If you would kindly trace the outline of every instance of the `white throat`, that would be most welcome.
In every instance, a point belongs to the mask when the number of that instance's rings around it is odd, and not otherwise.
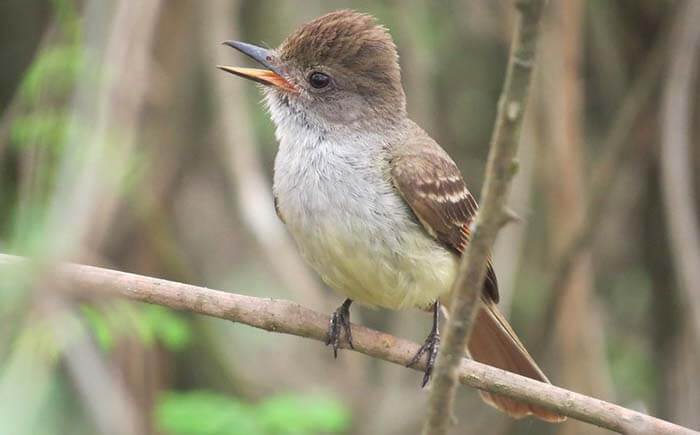
[[[380,134],[356,128],[328,124],[296,109],[291,105],[276,98],[268,98],[269,108],[276,130],[279,148],[275,161],[274,190],[282,208],[290,214],[289,224],[307,225],[307,219],[313,219],[335,207],[352,207],[356,202],[358,207],[381,201],[381,197],[392,190],[387,178],[388,173],[387,138]]]

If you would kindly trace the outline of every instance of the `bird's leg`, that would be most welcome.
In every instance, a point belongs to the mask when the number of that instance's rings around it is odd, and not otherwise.
[[[426,366],[422,383],[422,387],[425,387],[431,377],[440,344],[439,321],[440,304],[437,300],[433,306],[433,323],[431,331],[422,346],[407,365],[408,368],[419,362],[424,353],[428,355]]]
[[[348,298],[344,301],[342,305],[332,313],[329,326],[326,345],[332,345],[333,349],[334,358],[337,358],[340,338],[342,332],[345,331],[345,336],[350,348],[354,349],[352,338],[350,320],[350,314],[349,310],[352,300]]]

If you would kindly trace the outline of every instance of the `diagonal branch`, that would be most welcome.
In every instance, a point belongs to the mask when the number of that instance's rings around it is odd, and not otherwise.
[[[252,297],[91,266],[72,264],[62,264],[53,269],[56,286],[77,297],[96,297],[115,296],[215,317],[273,332],[288,334],[325,342],[329,317],[289,301]],[[460,383],[483,390],[539,405],[579,420],[627,434],[698,434],[698,432],[619,406],[524,377],[467,359],[461,359],[456,371]],[[405,366],[420,347],[412,342],[357,325],[352,325],[354,350],[369,356]],[[31,261],[21,257],[0,254],[0,273],[6,276],[13,269],[23,270],[32,266]],[[422,362],[412,368],[421,371],[425,368]]]
[[[500,98],[481,197],[482,203],[471,239],[462,259],[457,277],[452,287],[451,313],[437,362],[429,404],[428,414],[423,430],[424,435],[442,435],[447,433],[452,414],[459,364],[463,357],[476,313],[490,253],[499,229],[510,219],[505,206],[512,179],[517,169],[515,162],[524,112],[530,87],[540,20],[545,0],[520,0],[516,2],[519,17],[513,37],[503,92]]]

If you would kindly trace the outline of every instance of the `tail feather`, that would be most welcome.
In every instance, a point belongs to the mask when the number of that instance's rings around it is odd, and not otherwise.
[[[529,354],[507,321],[493,303],[483,303],[477,315],[469,341],[468,346],[470,354],[474,360],[540,381],[549,383],[549,381]],[[558,422],[565,421],[565,417],[544,408],[515,400],[507,397],[486,392],[480,392],[483,399],[488,403],[500,410],[515,418],[520,418],[530,415],[549,422]]]

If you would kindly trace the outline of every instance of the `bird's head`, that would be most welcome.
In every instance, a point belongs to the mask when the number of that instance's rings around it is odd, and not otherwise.
[[[224,43],[247,55],[265,68],[260,69],[220,66],[221,70],[261,83],[264,87],[267,101],[274,119],[290,117],[311,127],[331,129],[337,125],[356,125],[366,129],[377,124],[393,123],[405,117],[405,98],[402,86],[396,46],[386,28],[378,24],[372,16],[348,10],[341,10],[322,16],[302,26],[285,39],[281,45],[273,50],[237,41],[228,41]]]

